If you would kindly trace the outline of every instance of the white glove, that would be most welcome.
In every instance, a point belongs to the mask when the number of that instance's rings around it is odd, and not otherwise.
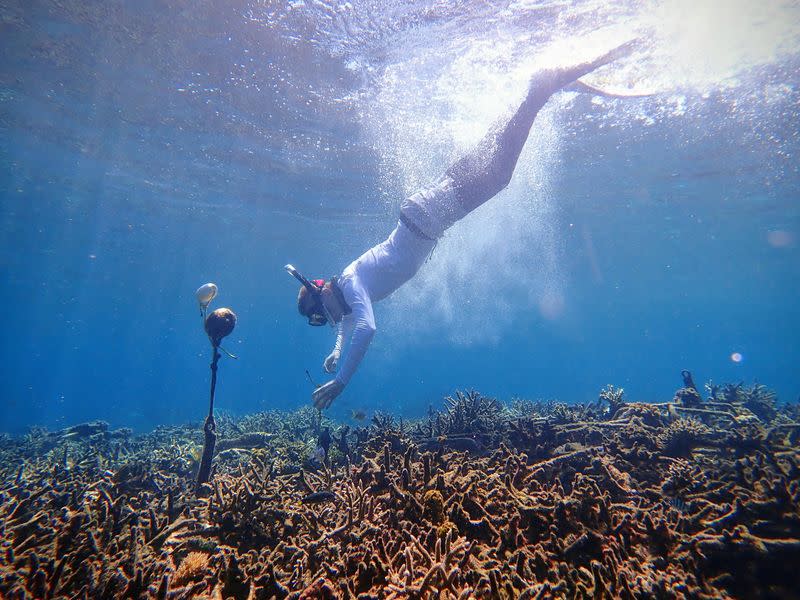
[[[323,365],[324,370],[328,373],[332,373],[336,371],[340,357],[340,353],[335,350],[325,358]]]

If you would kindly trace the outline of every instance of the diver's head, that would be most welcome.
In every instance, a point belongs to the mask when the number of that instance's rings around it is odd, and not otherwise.
[[[307,318],[309,325],[316,326],[320,326],[324,325],[330,321],[328,312],[325,306],[323,297],[325,282],[324,280],[313,280],[312,283],[316,289],[311,289],[304,285],[300,287],[297,299],[298,310],[301,315]]]
[[[302,283],[298,296],[297,304],[299,312],[308,319],[309,325],[316,326],[320,326],[330,323],[333,327],[334,321],[324,301],[324,297],[330,295],[330,284],[321,279],[314,280],[310,280],[305,277],[294,267],[290,264],[286,264],[285,268],[287,272]]]

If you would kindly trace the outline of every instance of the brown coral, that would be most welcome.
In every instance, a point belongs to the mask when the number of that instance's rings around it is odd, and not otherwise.
[[[684,456],[688,456],[694,448],[701,444],[710,431],[710,429],[697,419],[691,418],[679,418],[658,434],[657,439],[658,446],[666,455],[675,457]]]
[[[205,571],[209,563],[209,557],[206,553],[197,551],[191,551],[182,561],[175,572],[173,579],[174,584],[180,586],[202,579],[205,575]]]
[[[419,452],[429,433],[382,416],[369,428],[335,430],[336,447],[347,449],[321,468],[299,463],[302,448],[323,426],[318,415],[252,416],[238,422],[219,420],[228,438],[239,440],[220,460],[206,497],[197,499],[192,492],[191,453],[197,442],[195,429],[166,429],[116,442],[106,429],[86,428],[87,435],[50,438],[42,432],[20,441],[0,437],[0,533],[0,596],[7,598],[45,597],[164,598],[332,598],[739,597],[792,597],[800,544],[800,455],[789,433],[797,424],[785,418],[775,425],[736,425],[718,418],[672,420],[666,406],[623,404],[610,419],[594,406],[568,408],[540,407],[542,417],[511,414],[488,431],[485,421],[477,435],[487,446],[480,455],[437,439],[430,451]],[[301,500],[324,491],[336,501],[312,504]],[[239,442],[259,431],[257,448]],[[466,407],[494,408],[466,398]]]
[[[432,523],[437,525],[442,523],[444,516],[444,499],[440,491],[434,489],[426,492],[423,498],[423,515]]]

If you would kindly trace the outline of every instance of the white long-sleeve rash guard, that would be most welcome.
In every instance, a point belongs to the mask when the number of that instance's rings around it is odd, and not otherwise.
[[[416,193],[405,200],[401,207],[402,219],[386,240],[364,253],[344,270],[339,281],[339,286],[352,312],[344,317],[339,327],[335,349],[341,352],[347,344],[345,359],[341,363],[336,379],[341,385],[347,385],[363,358],[376,331],[372,304],[388,296],[413,277],[435,246],[436,241],[447,228],[464,216],[465,210],[456,197],[452,179],[444,177],[431,187]],[[418,230],[416,234],[403,223],[403,218]]]
[[[335,379],[342,385],[347,385],[363,358],[376,331],[373,304],[391,294],[414,275],[433,249],[435,241],[424,239],[411,231],[400,221],[388,238],[363,254],[346,268],[340,278],[338,284],[352,312],[344,317],[339,325],[335,350],[345,350],[345,355]]]

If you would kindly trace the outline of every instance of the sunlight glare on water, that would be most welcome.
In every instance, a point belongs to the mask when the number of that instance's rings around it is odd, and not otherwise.
[[[741,77],[753,68],[776,63],[783,58],[797,52],[800,44],[800,4],[794,1],[772,0],[761,2],[738,0],[722,3],[715,0],[664,0],[652,4],[641,15],[641,22],[654,33],[654,45],[653,60],[656,67],[651,76],[655,88],[665,90],[680,88],[703,92],[722,87],[735,87]]]

